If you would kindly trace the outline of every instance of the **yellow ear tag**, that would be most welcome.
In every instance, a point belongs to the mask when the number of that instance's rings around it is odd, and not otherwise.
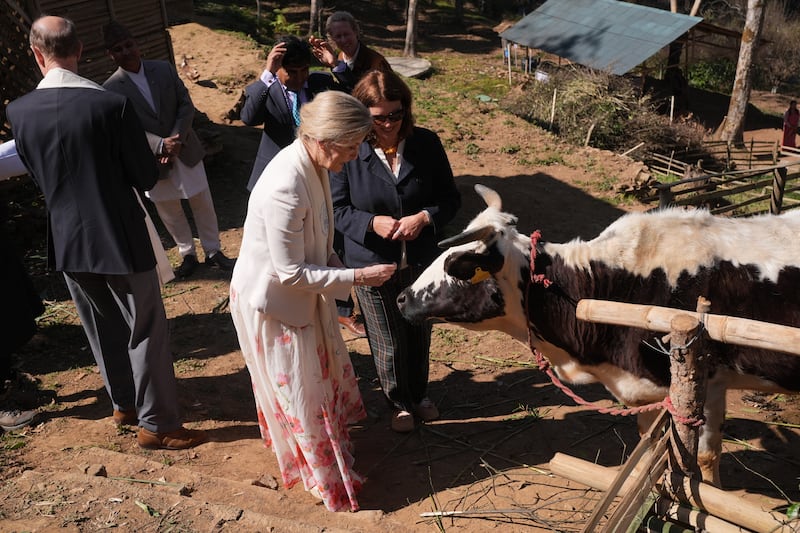
[[[470,281],[472,284],[476,284],[488,279],[491,275],[489,272],[485,271],[479,267],[476,266],[474,274]]]

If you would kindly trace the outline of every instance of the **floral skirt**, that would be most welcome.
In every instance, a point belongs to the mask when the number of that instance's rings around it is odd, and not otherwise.
[[[366,417],[351,361],[339,331],[332,321],[336,313],[332,302],[320,296],[314,323],[304,327],[289,326],[252,308],[232,290],[230,307],[241,349],[251,377],[261,434],[264,441],[276,454],[284,485],[289,489],[302,479],[305,489],[321,499],[329,511],[359,510],[356,497],[364,479],[351,468],[355,460],[347,426]]]

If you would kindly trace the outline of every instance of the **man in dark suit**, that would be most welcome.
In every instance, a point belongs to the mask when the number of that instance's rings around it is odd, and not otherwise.
[[[71,20],[47,15],[34,21],[30,35],[31,50],[44,77],[37,89],[7,105],[7,112],[20,158],[43,193],[48,211],[48,263],[64,275],[113,406],[115,422],[140,425],[136,440],[142,448],[186,449],[206,441],[205,432],[185,429],[181,424],[166,315],[161,297],[154,253],[144,220],[145,214],[135,195],[152,187],[158,179],[158,169],[140,122],[129,100],[77,75],[82,46]]]
[[[124,25],[112,20],[103,29],[105,45],[109,56],[119,68],[103,84],[106,89],[125,95],[130,99],[145,130],[152,150],[160,159],[160,181],[146,194],[154,203],[159,216],[178,247],[183,262],[176,271],[176,277],[183,278],[190,276],[199,264],[191,228],[183,209],[182,200],[188,201],[204,252],[206,264],[227,271],[232,270],[235,262],[221,251],[218,222],[203,162],[205,151],[192,126],[195,109],[187,89],[180,79],[174,66],[166,61],[142,60],[138,46],[131,32]]]
[[[299,114],[295,115],[294,111],[313,99],[316,94],[334,87],[335,83],[330,74],[318,72],[310,73],[311,53],[309,44],[294,36],[287,36],[280,39],[271,50],[267,58],[266,67],[260,77],[245,89],[245,101],[241,111],[241,120],[248,126],[263,125],[263,132],[254,164],[246,189],[251,191],[266,166],[279,151],[294,141],[296,128],[299,124]]]

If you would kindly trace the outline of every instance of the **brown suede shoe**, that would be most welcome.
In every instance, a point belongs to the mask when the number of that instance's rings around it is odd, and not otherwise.
[[[135,410],[129,411],[123,411],[114,409],[113,414],[113,419],[116,424],[121,425],[138,425],[138,418],[137,414]]]
[[[137,437],[138,446],[144,449],[160,449],[177,450],[191,448],[207,441],[208,437],[204,431],[200,430],[192,430],[181,427],[177,430],[167,433],[156,433],[140,427]]]

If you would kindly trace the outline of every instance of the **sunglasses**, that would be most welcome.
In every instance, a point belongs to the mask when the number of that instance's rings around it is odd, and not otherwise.
[[[406,111],[402,108],[385,115],[372,115],[372,118],[375,124],[383,124],[388,121],[391,122],[397,122],[403,120]]]

